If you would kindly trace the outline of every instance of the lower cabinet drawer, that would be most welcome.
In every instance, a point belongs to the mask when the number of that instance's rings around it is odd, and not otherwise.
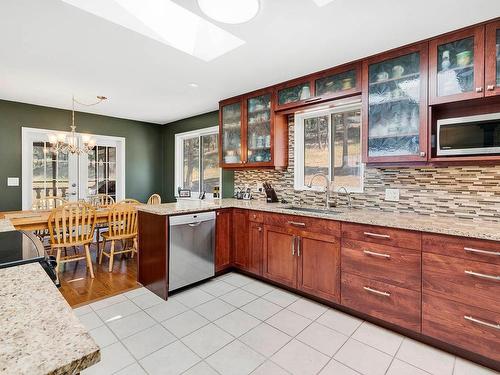
[[[445,298],[459,302],[480,307],[486,307],[491,310],[500,313],[500,266],[497,265],[440,255],[431,253],[423,253],[423,264],[422,269],[423,287],[423,291],[432,294],[438,293]]]
[[[346,238],[363,241],[404,248],[419,250],[421,249],[421,233],[413,231],[399,229],[386,227],[351,223],[342,223],[342,238]]]
[[[340,229],[341,227],[340,222],[326,219],[292,215],[280,214],[266,214],[264,217],[264,223],[270,225],[277,226],[292,230],[326,234],[327,235],[340,237]]]
[[[492,359],[500,362],[500,314],[468,305],[452,301],[447,299],[423,294],[423,302],[422,333],[440,340],[479,354]]]
[[[255,211],[250,211],[249,214],[249,220],[252,222],[263,223],[264,219],[264,214],[263,212]]]
[[[420,332],[421,308],[421,293],[351,274],[343,272],[341,284],[341,303],[345,306],[408,329]]]
[[[362,276],[379,281],[421,292],[421,254],[420,250],[407,249],[355,240],[342,239],[341,258],[342,270],[345,272]]]

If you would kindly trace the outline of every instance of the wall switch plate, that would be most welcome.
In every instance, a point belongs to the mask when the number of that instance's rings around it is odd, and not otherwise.
[[[398,202],[400,197],[400,190],[398,189],[385,189],[385,200],[388,201],[393,201]]]
[[[7,186],[12,187],[18,187],[19,185],[19,178],[17,177],[8,177],[7,180]]]

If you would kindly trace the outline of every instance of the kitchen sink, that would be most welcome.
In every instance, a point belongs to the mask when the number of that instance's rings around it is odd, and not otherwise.
[[[318,213],[322,214],[331,215],[341,214],[343,212],[322,208],[304,207],[302,206],[287,206],[282,208],[284,208],[284,209],[302,212]]]

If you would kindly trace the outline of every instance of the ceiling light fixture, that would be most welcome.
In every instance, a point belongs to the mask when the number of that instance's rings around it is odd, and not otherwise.
[[[330,3],[334,1],[335,0],[313,0],[316,4],[318,7],[322,7],[329,4]]]
[[[198,4],[202,12],[209,17],[219,22],[230,24],[238,24],[248,22],[256,16],[260,8],[259,0],[198,0]]]
[[[198,84],[193,82],[194,83],[189,83],[188,85],[192,88],[198,88],[199,86]]]
[[[98,101],[90,104],[86,104],[78,101],[72,96],[72,115],[71,130],[68,136],[66,133],[54,134],[49,134],[49,141],[51,144],[52,151],[55,153],[61,152],[65,154],[74,154],[78,155],[83,154],[89,154],[94,148],[96,143],[94,139],[87,135],[82,135],[82,145],[80,145],[76,132],[75,117],[75,103],[85,106],[93,106],[98,104],[107,99],[105,96],[97,96]]]

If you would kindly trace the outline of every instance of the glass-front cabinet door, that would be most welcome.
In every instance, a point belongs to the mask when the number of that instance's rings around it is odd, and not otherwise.
[[[389,162],[426,161],[427,137],[427,43],[419,45],[365,61],[363,69],[364,79],[364,86],[363,91],[368,95],[363,104],[364,146],[365,151],[364,155],[367,162]]]
[[[318,100],[322,100],[354,94],[361,92],[361,64],[354,64],[356,65],[346,66],[339,69],[330,70],[319,75],[314,79],[314,95]]]
[[[429,48],[430,60],[430,100],[431,104],[438,104],[448,102],[484,97],[484,26],[478,27],[431,40]]]
[[[242,138],[243,134],[242,129],[242,105],[240,100],[236,102],[227,104],[221,106],[220,115],[220,133],[221,155],[221,165],[234,165],[243,163],[242,146]]]
[[[310,100],[314,100],[313,95],[313,88],[310,80],[306,79],[305,80],[288,82],[278,87],[276,91],[276,109],[279,110],[285,109],[297,106],[301,104],[306,103]]]
[[[500,94],[500,20],[486,25],[485,57],[485,96],[492,96]]]
[[[260,163],[269,163],[272,159],[272,142],[271,125],[272,121],[271,104],[272,93],[268,93],[258,96],[252,97],[247,99],[246,112],[246,150],[247,154],[246,158],[246,162],[250,164]]]

